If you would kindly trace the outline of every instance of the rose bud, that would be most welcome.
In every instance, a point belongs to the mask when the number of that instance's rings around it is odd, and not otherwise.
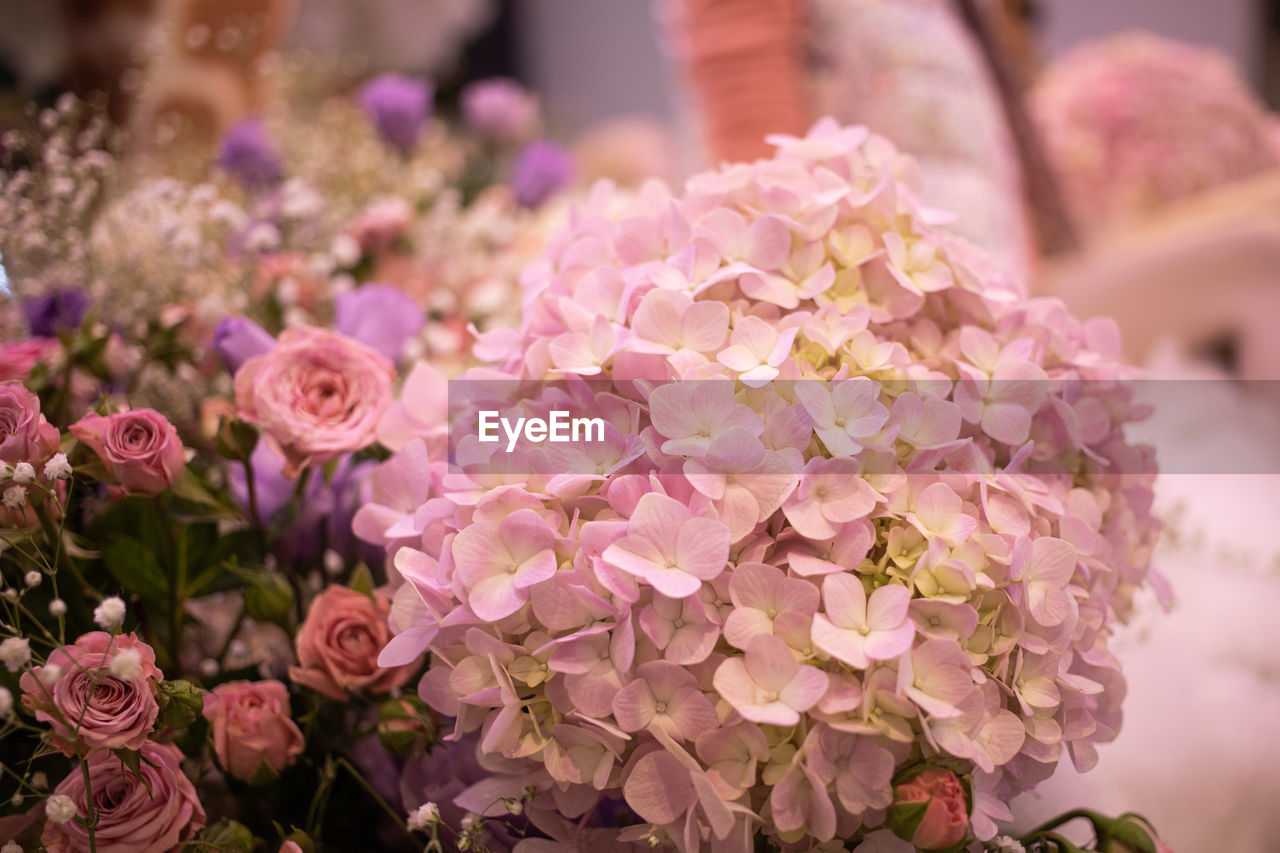
[[[969,805],[965,788],[953,772],[938,768],[928,768],[895,786],[894,800],[889,811],[889,825],[898,836],[914,844],[917,849],[929,851],[944,850],[955,846],[964,840],[967,834]]]
[[[300,755],[304,746],[303,735],[291,718],[287,687],[279,681],[267,680],[257,682],[237,681],[221,684],[204,696],[204,716],[210,723],[215,753],[222,768],[236,778],[255,784],[272,781]]]

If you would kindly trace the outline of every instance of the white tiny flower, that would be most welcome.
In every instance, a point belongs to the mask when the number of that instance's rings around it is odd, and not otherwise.
[[[42,583],[43,575],[40,571],[32,570],[27,573],[24,577],[24,583],[29,588],[33,588],[38,586]]]
[[[521,815],[523,811],[523,805],[521,801],[513,798],[509,798],[505,802],[506,809],[509,814],[517,816]]]
[[[56,664],[47,664],[38,669],[38,677],[41,683],[46,686],[50,686],[58,681],[61,677],[63,673],[63,668]]]
[[[48,480],[65,479],[71,476],[72,470],[65,453],[57,453],[44,465],[44,475]]]
[[[46,801],[46,812],[48,819],[58,824],[63,824],[74,818],[78,812],[73,800],[68,796],[60,794],[55,794]]]
[[[0,591],[0,596],[3,596],[5,600],[14,603],[18,601],[20,596],[18,590],[11,588],[6,588],[2,591]]]
[[[330,253],[337,265],[344,268],[354,266],[359,260],[362,253],[359,243],[352,237],[346,234],[340,234],[331,242]]]
[[[408,340],[405,345],[402,354],[405,359],[409,361],[416,361],[422,358],[426,355],[426,343],[421,337],[415,337]]]
[[[10,803],[15,806],[19,806],[22,805],[24,799],[21,791],[17,791],[10,799]],[[9,845],[14,843],[9,841],[4,847],[0,848],[0,853],[6,853],[10,849]],[[14,845],[17,851],[21,852],[21,848]]]
[[[254,252],[271,250],[278,246],[281,240],[280,231],[270,222],[258,222],[251,226],[246,233],[244,238],[245,248],[249,251]]]
[[[33,482],[35,478],[35,469],[29,462],[21,462],[14,466],[12,478],[15,483],[22,484],[27,484]]]
[[[0,846],[0,853],[23,853],[23,849],[16,841],[8,841],[2,846]],[[21,794],[15,794],[15,805],[21,803]]]
[[[11,510],[19,510],[25,507],[27,502],[27,498],[26,489],[20,485],[13,485],[3,492],[2,500],[5,507]]]
[[[438,806],[433,802],[427,802],[409,813],[407,826],[411,830],[424,830],[438,822],[440,818]]]
[[[199,666],[202,676],[206,678],[212,678],[218,674],[220,670],[220,666],[217,660],[210,658],[206,658],[201,661]]]
[[[0,479],[11,479],[14,473],[14,468],[8,463],[0,460]]]
[[[345,563],[341,555],[333,549],[328,549],[324,552],[323,559],[324,570],[331,576],[339,574],[345,568]]]
[[[109,670],[112,675],[124,681],[133,681],[139,679],[142,673],[141,666],[141,656],[138,650],[134,648],[128,648],[118,650],[113,657],[109,666]]]
[[[10,673],[16,673],[30,662],[31,654],[29,642],[26,638],[11,637],[0,643],[0,663],[3,663]]]
[[[64,616],[67,612],[68,607],[66,602],[58,597],[49,602],[48,608],[49,614],[57,618]]]
[[[1007,835],[996,836],[991,843],[993,853],[1027,853],[1023,844],[1019,841]]]
[[[93,614],[95,623],[105,630],[111,630],[122,625],[126,612],[126,604],[118,597],[113,596],[104,599],[95,609]]]
[[[48,788],[48,776],[42,771],[38,771],[30,776],[30,783],[32,787],[42,790]]]
[[[13,697],[11,692],[8,688],[0,687],[0,718],[6,718],[12,713],[13,707]]]
[[[474,813],[468,812],[462,817],[460,824],[461,829],[465,832],[471,832],[479,826],[480,822],[480,816]]]

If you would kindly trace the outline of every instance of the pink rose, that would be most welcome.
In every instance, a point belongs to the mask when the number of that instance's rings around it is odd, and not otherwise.
[[[29,462],[38,468],[58,451],[60,432],[41,415],[39,398],[21,383],[16,381],[0,382],[0,461],[12,464]]]
[[[278,853],[303,853],[302,849],[295,841],[285,841],[279,849]]]
[[[964,787],[952,771],[930,767],[907,781],[896,786],[894,800],[890,810],[890,823],[896,834],[915,845],[918,850],[942,850],[955,846],[965,839],[968,831],[968,802]]]
[[[60,345],[57,339],[38,337],[10,343],[0,346],[0,380],[26,379],[37,364],[48,364],[59,350]]]
[[[181,770],[182,755],[174,745],[148,742],[142,745],[138,777],[114,754],[105,750],[91,752],[87,759],[89,781],[98,812],[95,840],[97,853],[164,853],[177,848],[203,828],[206,816],[191,782]],[[46,822],[41,841],[50,853],[84,853],[90,849],[88,832],[77,819],[62,823]],[[84,774],[77,770],[66,777],[55,791],[75,802],[80,819],[88,815]]]
[[[291,667],[289,673],[292,680],[337,700],[347,700],[347,690],[362,689],[374,693],[385,693],[406,683],[419,666],[417,661],[397,667],[385,668],[377,664],[378,656],[391,637],[388,621],[391,606],[384,597],[373,598],[345,587],[335,585],[327,588],[314,600],[295,641],[300,667]]]
[[[249,358],[235,375],[235,397],[241,418],[263,427],[269,444],[287,460],[285,474],[292,477],[309,464],[328,461],[374,443],[377,424],[391,402],[394,369],[391,361],[367,346],[332,331],[311,327],[293,327],[282,333],[275,347],[265,354]]]
[[[175,427],[158,411],[142,408],[105,416],[94,414],[87,415],[68,429],[71,433],[95,452],[128,493],[144,496],[152,496],[164,491],[176,481],[185,469],[185,450]]]
[[[244,781],[269,780],[294,762],[304,749],[303,735],[290,716],[288,691],[284,684],[274,679],[259,682],[237,681],[221,684],[205,695],[203,715],[210,722],[215,753],[222,767],[233,776]]]
[[[20,680],[23,704],[35,713],[36,718],[51,725],[53,744],[66,755],[81,754],[90,749],[139,749],[152,730],[158,713],[156,693],[164,674],[156,667],[154,649],[131,633],[114,636],[98,631],[82,635],[73,645],[60,647],[51,652],[46,663],[23,674]],[[123,655],[128,655],[121,663],[133,664],[128,658],[137,657],[132,678],[112,673],[112,663]],[[56,678],[51,678],[50,666],[61,669]],[[117,672],[125,668],[117,664]]]
[[[397,197],[384,199],[374,202],[354,219],[347,227],[346,232],[360,247],[363,253],[373,255],[380,254],[391,250],[406,233],[413,216],[413,210],[407,202]]]

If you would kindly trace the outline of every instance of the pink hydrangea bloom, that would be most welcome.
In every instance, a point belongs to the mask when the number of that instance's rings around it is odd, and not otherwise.
[[[656,184],[625,200],[600,185],[576,209],[542,261],[526,271],[523,327],[485,336],[476,352],[486,363],[449,388],[449,440],[444,439],[441,384],[419,375],[386,420],[399,450],[374,479],[375,501],[356,518],[361,535],[392,550],[399,584],[384,663],[403,664],[431,652],[419,695],[455,723],[450,739],[474,733],[493,774],[455,798],[485,808],[497,790],[537,789],[529,819],[563,849],[647,847],[751,851],[757,833],[790,845],[842,838],[863,849],[897,849],[884,827],[896,771],[934,757],[981,781],[984,816],[1049,774],[1065,752],[1083,767],[1118,726],[1122,679],[1107,644],[1145,578],[1158,527],[1151,515],[1151,454],[1125,440],[1125,424],[1140,417],[1112,348],[1053,300],[1029,300],[924,215],[899,177],[912,169],[885,139],[826,121],[803,139],[778,138],[776,157],[696,176],[678,196]],[[605,421],[606,441],[572,445],[479,443],[465,399],[514,419],[566,408]],[[588,812],[601,796],[625,801],[638,823],[618,829],[595,827]],[[972,832],[990,838],[995,823],[974,817]]]
[[[1065,54],[1046,70],[1033,92],[1030,107],[1078,225],[1098,233],[1141,218],[1184,199],[1275,168],[1280,162],[1280,152],[1273,142],[1271,116],[1229,58],[1213,50],[1135,30],[1088,43]]]

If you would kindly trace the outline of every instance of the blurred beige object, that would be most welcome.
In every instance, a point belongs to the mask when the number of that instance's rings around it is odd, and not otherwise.
[[[372,71],[391,70],[432,75],[446,72],[455,64],[466,41],[490,23],[496,10],[495,0],[300,0],[300,8],[288,36],[288,47],[361,58]]]
[[[1228,341],[1236,359],[1235,370],[1242,378],[1280,378],[1280,205],[1280,171],[1243,181],[1168,208],[1133,227],[1098,237],[1081,253],[1041,267],[1037,288],[1041,294],[1061,297],[1078,316],[1113,315],[1121,328],[1128,357],[1145,364],[1157,347],[1171,343],[1188,356]]]
[[[285,36],[297,10],[298,0],[171,0],[163,6],[158,23],[160,43],[147,68],[145,83],[140,89],[133,117],[134,128],[143,132],[158,127],[164,117],[177,115],[197,134],[215,136],[242,117],[258,108],[262,97],[260,78],[261,63]]]
[[[645,116],[626,116],[602,122],[590,128],[578,138],[573,147],[573,154],[579,171],[578,180],[588,185],[601,178],[607,178],[624,187],[639,187],[647,179],[656,178],[671,182],[675,177],[676,147],[670,132],[660,122]]]
[[[953,230],[990,252],[1020,279],[1028,268],[1032,239],[1023,205],[1023,178],[1016,148],[994,78],[977,43],[949,0],[810,0],[809,55],[813,58],[810,79],[817,114],[833,115],[843,123],[861,123],[884,135],[919,161],[925,203],[959,215]]]

